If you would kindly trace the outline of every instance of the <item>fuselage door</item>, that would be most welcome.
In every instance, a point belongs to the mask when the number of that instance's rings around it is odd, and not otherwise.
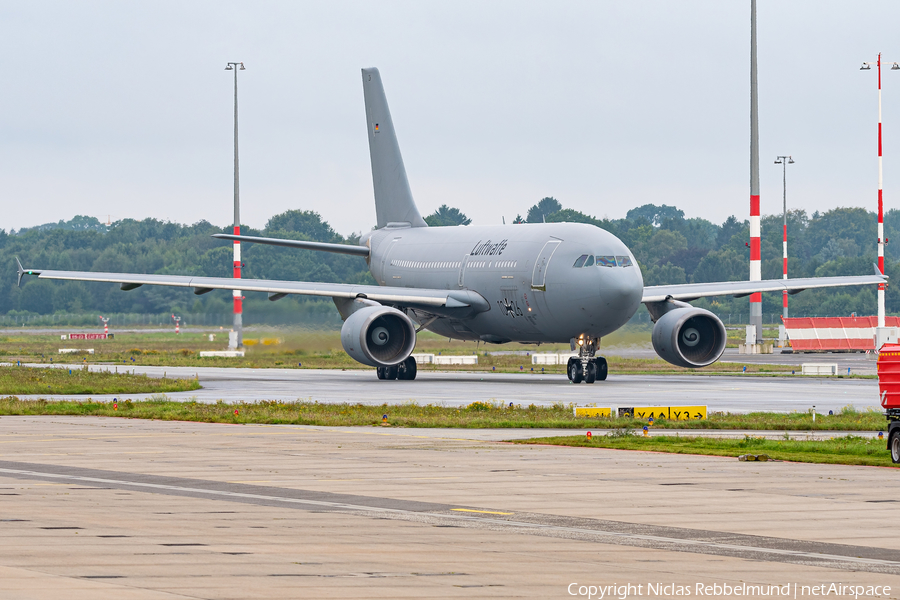
[[[382,256],[381,271],[382,285],[387,285],[387,280],[389,279],[388,270],[390,266],[390,262],[391,256],[394,250],[398,245],[397,242],[403,238],[399,237],[393,238]]]
[[[458,285],[461,289],[464,285],[464,281],[465,269],[470,255],[464,255],[460,263],[460,267],[458,281]]]
[[[533,272],[532,289],[538,291],[546,291],[546,271],[553,254],[561,242],[561,240],[556,240],[552,239],[545,244],[539,254],[536,260]]]

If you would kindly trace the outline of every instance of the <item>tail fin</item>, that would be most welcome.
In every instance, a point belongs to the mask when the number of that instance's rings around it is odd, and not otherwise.
[[[365,104],[377,219],[377,227],[381,228],[391,223],[407,223],[413,227],[423,227],[427,226],[414,203],[379,72],[376,68],[362,69]]]

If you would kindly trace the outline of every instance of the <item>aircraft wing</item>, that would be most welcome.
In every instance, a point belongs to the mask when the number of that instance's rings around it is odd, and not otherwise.
[[[19,264],[19,282],[23,275],[33,275],[43,279],[119,283],[122,290],[129,290],[145,285],[153,285],[192,288],[197,296],[216,289],[238,290],[269,293],[272,300],[291,294],[341,298],[366,298],[380,303],[432,307],[459,308],[470,306],[481,309],[488,304],[481,296],[467,290],[448,290],[388,287],[364,285],[249,279],[148,274],[134,274],[25,269]]]
[[[808,289],[832,287],[879,284],[886,282],[887,277],[877,272],[876,267],[876,274],[865,276],[848,276],[744,281],[648,286],[644,288],[642,303],[662,302],[668,299],[688,301],[704,297],[719,296],[728,296],[740,297],[759,292],[779,292],[785,290],[792,294]]]

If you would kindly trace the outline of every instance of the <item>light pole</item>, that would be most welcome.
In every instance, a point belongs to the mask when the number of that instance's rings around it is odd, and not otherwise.
[[[242,62],[228,62],[225,70],[234,70],[234,235],[239,236],[240,232],[239,183],[238,121],[238,85],[237,74],[239,70],[246,70]],[[233,320],[233,328],[236,333],[236,347],[242,347],[242,290],[233,290],[234,309]],[[240,241],[233,241],[234,254],[233,275],[235,279],[241,279],[241,262]]]
[[[878,102],[878,205],[877,238],[878,268],[884,274],[884,238],[883,215],[883,176],[882,153],[882,123],[881,74],[881,53],[879,53],[876,63],[864,62],[859,70],[870,70],[873,64],[877,66]],[[882,282],[878,287],[878,322],[876,332],[875,348],[876,352],[880,349],[885,326],[885,287]],[[900,70],[900,65],[894,61],[890,70]]]
[[[788,274],[787,265],[788,265],[787,242],[787,215],[786,192],[786,165],[795,163],[791,156],[778,156],[774,163],[783,165],[783,213],[784,217],[783,226],[783,279],[788,279]],[[785,289],[783,292],[783,318],[788,318],[788,293]]]
[[[750,60],[750,242],[750,258],[749,281],[761,281],[760,204],[759,173],[759,138],[758,115],[758,74],[757,49],[756,0],[751,0],[751,37]],[[761,293],[750,294],[750,314],[748,336],[751,330],[755,330],[754,344],[759,345],[763,342]]]

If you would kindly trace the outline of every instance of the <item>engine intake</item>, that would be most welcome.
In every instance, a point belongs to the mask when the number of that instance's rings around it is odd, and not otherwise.
[[[707,310],[691,307],[673,309],[661,316],[657,321],[652,331],[652,341],[654,349],[661,358],[674,365],[690,368],[698,368],[707,366],[717,361],[724,351],[727,339],[727,335],[723,324],[719,318]]]
[[[352,313],[345,321],[341,330],[341,340],[344,350],[354,359],[363,364],[376,367],[396,365],[408,358],[414,349],[416,342],[415,328],[411,320],[402,312],[394,308],[382,306],[367,306]]]

